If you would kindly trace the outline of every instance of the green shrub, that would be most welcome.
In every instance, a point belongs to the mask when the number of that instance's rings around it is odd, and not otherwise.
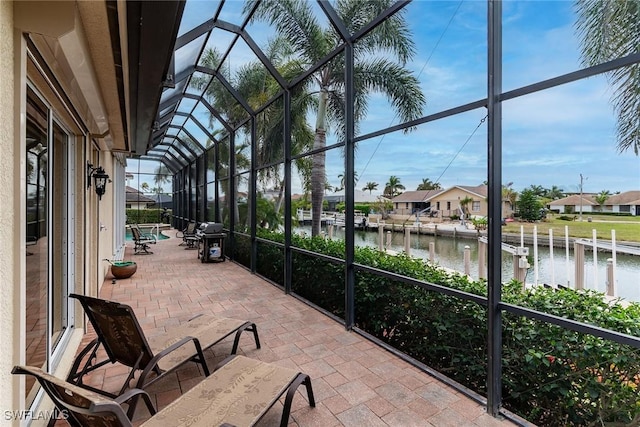
[[[126,210],[126,224],[153,224],[162,222],[161,217],[164,209],[135,209],[131,208]]]
[[[638,349],[572,331],[534,319],[503,313],[503,406],[533,423],[546,426],[637,425],[640,418],[640,361]],[[487,363],[487,310],[483,305],[386,278],[372,273],[356,270],[355,315],[356,326],[480,394],[486,395]],[[592,291],[555,290],[541,287],[523,291],[521,283],[513,281],[503,285],[502,301],[640,337],[640,304],[623,305],[605,302],[602,294]],[[344,265],[293,251],[293,291],[337,316],[344,316]],[[486,282],[469,280],[466,276],[448,273],[424,260],[382,253],[373,248],[357,247],[354,252],[357,263],[476,295],[486,296]],[[344,260],[344,242],[292,236],[293,246]],[[283,280],[281,269],[284,265],[282,248],[265,243],[260,245],[259,262],[259,271],[267,271],[267,277]],[[261,229],[260,236],[279,243],[285,241],[282,235]]]

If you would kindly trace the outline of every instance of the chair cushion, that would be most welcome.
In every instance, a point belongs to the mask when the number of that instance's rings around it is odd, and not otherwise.
[[[248,358],[243,356],[237,356],[165,408],[140,427],[218,426],[225,423],[240,427],[254,425],[289,387],[300,372],[294,370]]]
[[[155,354],[174,344],[187,336],[196,338],[200,341],[201,347],[204,350],[210,347],[233,333],[247,323],[242,320],[219,317],[208,315],[202,315],[190,321],[175,327],[172,326],[165,334],[147,338],[150,347]],[[158,364],[159,368],[164,371],[168,371],[184,363],[197,354],[193,340],[180,347],[161,359]]]

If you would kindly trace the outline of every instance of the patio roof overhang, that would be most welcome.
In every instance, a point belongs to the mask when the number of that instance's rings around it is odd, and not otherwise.
[[[163,89],[173,84],[173,74],[170,70],[173,58],[173,51],[184,8],[184,2],[168,0],[159,2],[130,1],[118,6],[126,8],[126,29],[127,33],[126,44],[128,65],[128,88],[129,114],[128,133],[131,140],[131,152],[138,155],[147,154]],[[118,18],[118,14],[111,13],[110,20]],[[111,1],[106,3],[116,3]]]

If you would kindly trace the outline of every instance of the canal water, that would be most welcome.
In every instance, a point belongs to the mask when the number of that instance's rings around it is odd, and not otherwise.
[[[464,273],[464,248],[469,245],[471,255],[470,276],[478,280],[478,240],[467,238],[410,234],[410,256],[429,259],[429,242],[435,242],[435,261],[443,267]],[[570,249],[568,262],[565,248],[553,248],[553,263],[550,256],[550,249],[545,246],[538,246],[537,256],[538,284],[558,284],[570,287],[575,287],[575,270],[573,252]],[[640,256],[617,254],[616,255],[615,286],[615,295],[628,301],[640,301]],[[593,256],[592,251],[585,251],[584,281],[586,289],[595,289],[601,292],[606,292],[606,259],[612,257],[611,253],[597,252],[597,265],[594,269]],[[369,231],[355,230],[355,245],[379,248],[378,231]],[[513,279],[513,256],[503,251],[502,274],[503,282]],[[404,251],[404,233],[391,233],[392,239],[390,249],[399,253]],[[529,249],[529,258],[531,266],[526,277],[526,284],[533,284],[535,277],[533,258],[534,250],[531,245],[526,245]],[[344,239],[344,229],[334,229],[333,239]],[[309,227],[299,227],[300,231],[310,232]]]

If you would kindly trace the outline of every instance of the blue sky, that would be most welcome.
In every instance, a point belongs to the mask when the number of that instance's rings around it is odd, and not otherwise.
[[[521,190],[531,185],[557,186],[567,192],[579,192],[580,174],[584,176],[583,191],[587,192],[640,190],[640,158],[631,151],[619,153],[616,148],[614,111],[610,102],[612,93],[605,76],[598,76],[503,103],[503,183],[513,182],[513,189]],[[416,45],[416,54],[407,66],[418,78],[427,100],[426,115],[486,97],[486,27],[487,5],[485,1],[429,1],[415,0],[405,8],[405,14]],[[362,188],[368,181],[377,182],[379,194],[391,175],[397,176],[408,190],[414,190],[424,177],[439,182],[445,188],[454,185],[478,185],[487,179],[487,137],[486,110],[484,108],[420,126],[410,134],[399,132],[359,142],[356,155],[357,188]],[[572,1],[504,1],[503,6],[503,92],[577,70],[581,67],[578,41],[574,27],[575,17]],[[387,101],[381,94],[372,94],[367,118],[360,124],[360,135],[399,123]],[[216,8],[217,2],[189,1],[185,10],[184,29],[204,22]],[[327,177],[331,185],[339,185],[339,175],[343,173],[343,159],[340,149],[327,152]],[[227,62],[233,69],[255,58],[245,45],[237,45]],[[246,29],[256,42],[263,48],[274,31],[257,22]],[[228,1],[220,18],[239,25],[242,21],[240,1]],[[212,45],[230,40],[229,34],[222,32],[211,38]],[[320,22],[327,23],[318,7],[314,6]],[[294,178],[293,191],[300,192],[299,180]]]
[[[639,190],[640,186],[640,159],[631,150],[621,154],[616,149],[614,112],[610,102],[611,89],[604,77],[596,77],[503,103],[503,183],[513,182],[514,189],[520,190],[531,185],[557,186],[567,191],[578,191],[581,173],[585,178],[582,189],[586,192]],[[486,91],[486,3],[481,1],[415,1],[407,7],[407,16],[419,50],[410,67],[418,75],[427,98],[427,114],[484,98]],[[422,126],[410,135],[398,133],[361,144],[356,163],[361,184],[372,181],[384,184],[390,174],[398,176],[407,189],[413,189],[425,178],[440,182],[445,188],[454,185],[477,185],[487,177],[486,123],[480,123],[487,112],[483,109]],[[580,69],[578,42],[574,29],[573,3],[568,1],[530,1],[526,2],[505,2],[503,9],[503,92]],[[398,122],[390,117],[388,105],[382,100],[381,109],[371,110],[372,117],[363,124],[363,133]]]

